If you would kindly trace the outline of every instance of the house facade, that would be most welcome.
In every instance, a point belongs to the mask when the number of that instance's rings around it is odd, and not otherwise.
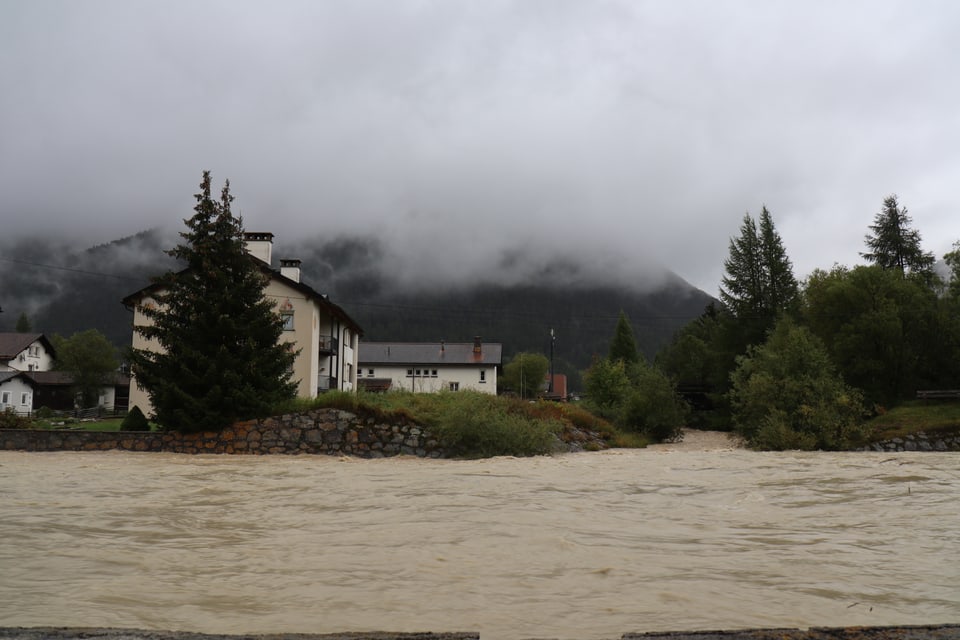
[[[478,336],[472,343],[414,343],[360,342],[357,379],[360,387],[373,391],[404,390],[420,393],[433,393],[444,391],[472,390],[496,395],[497,378],[502,356],[502,345],[498,343],[484,344]]]
[[[75,409],[88,408],[80,406],[73,375],[63,371],[34,371],[23,374],[32,383],[34,388],[33,411],[44,407],[59,411],[71,411]],[[122,412],[128,410],[130,378],[127,374],[120,372],[113,372],[106,377],[98,391],[97,406],[108,412]]]
[[[284,331],[280,340],[299,352],[293,367],[292,379],[297,383],[297,397],[310,398],[329,390],[353,391],[356,386],[358,346],[362,331],[358,324],[341,308],[301,281],[301,262],[297,260],[280,260],[280,270],[271,269],[273,233],[246,233],[246,245],[248,253],[257,260],[260,267],[269,279],[264,291],[266,298],[273,301],[284,323]],[[154,287],[148,287],[126,297],[123,302],[133,313],[134,327],[147,325],[150,321],[143,313],[143,308],[156,302],[154,296],[158,293]],[[147,391],[138,386],[134,375],[131,379],[129,395],[129,407],[138,406],[147,416],[153,412]],[[133,336],[133,349],[160,349],[156,342],[146,340],[135,330]]]
[[[0,412],[7,411],[12,411],[18,414],[25,415],[30,414],[33,409],[34,385],[25,372],[14,370],[0,371]]]
[[[43,334],[33,333],[5,333],[0,333],[0,371],[47,371],[52,368],[55,357],[55,352],[51,343]]]

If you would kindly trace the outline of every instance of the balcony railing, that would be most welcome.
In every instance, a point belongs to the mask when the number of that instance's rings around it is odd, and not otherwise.
[[[332,336],[320,336],[318,351],[321,353],[336,353],[338,346],[338,341],[336,337]]]

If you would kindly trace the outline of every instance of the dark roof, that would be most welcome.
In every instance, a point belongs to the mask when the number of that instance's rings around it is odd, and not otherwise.
[[[331,315],[340,319],[348,324],[359,336],[363,336],[363,329],[342,308],[329,300],[328,296],[321,294],[306,284],[288,278],[272,268],[256,257],[250,256],[261,270],[272,278],[279,281],[304,294],[307,299],[315,301],[320,307],[326,309]],[[129,308],[133,308],[142,297],[150,295],[161,288],[155,283],[134,292],[123,298],[122,303]],[[182,269],[178,274],[185,272],[189,269]]]
[[[364,366],[380,364],[388,364],[397,365],[404,364],[491,365],[501,365],[502,345],[498,343],[483,343],[479,354],[474,352],[474,343],[409,343],[363,342],[359,343],[358,366]]]
[[[37,384],[44,386],[69,386],[74,384],[74,379],[71,373],[63,371],[30,371],[23,374]],[[105,379],[104,386],[128,386],[130,381],[129,375],[118,372],[113,372]]]
[[[31,371],[24,374],[38,384],[49,386],[59,385],[68,386],[73,384],[73,377],[70,373],[62,371]]]
[[[55,353],[51,343],[42,333],[0,333],[0,360],[10,360],[26,349],[34,342],[40,340],[52,356]]]

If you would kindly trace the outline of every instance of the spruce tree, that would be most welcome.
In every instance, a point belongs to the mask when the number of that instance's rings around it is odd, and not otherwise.
[[[774,313],[778,313],[795,309],[799,300],[799,286],[793,274],[792,264],[787,255],[780,236],[776,230],[771,215],[765,205],[760,214],[759,227],[762,261],[765,272],[765,307]]]
[[[627,366],[636,364],[640,361],[640,357],[634,333],[625,312],[621,309],[609,349],[608,358],[612,361],[623,361]]]
[[[184,432],[218,430],[238,420],[265,416],[277,402],[294,397],[295,385],[290,381],[292,364],[296,354],[278,341],[283,331],[281,318],[263,292],[268,278],[255,258],[246,254],[241,220],[232,216],[229,180],[224,184],[219,201],[212,200],[210,172],[205,170],[193,217],[185,221],[189,230],[180,234],[185,241],[167,253],[186,264],[185,270],[167,273],[154,279],[156,304],[141,309],[151,324],[134,328],[141,336],[153,340],[160,350],[133,350],[131,358],[137,382],[148,392],[159,424],[163,429]]]
[[[16,333],[29,333],[32,331],[32,327],[28,317],[25,312],[22,312],[17,321],[15,328]]]
[[[906,208],[899,205],[896,194],[885,197],[881,211],[876,214],[873,224],[869,227],[873,233],[865,236],[865,242],[869,250],[860,254],[864,259],[885,269],[898,269],[901,274],[916,273],[932,279],[935,259],[932,253],[925,252],[920,248],[921,237],[918,230],[911,228],[912,220]]]
[[[798,301],[799,289],[792,270],[792,266],[768,209],[763,207],[760,217],[759,230],[756,222],[749,214],[745,215],[740,231],[740,236],[730,240],[729,256],[724,264],[726,273],[723,278],[720,297],[725,306],[739,319],[758,320],[768,328],[772,327],[774,321],[779,314],[794,308]]]
[[[755,221],[748,213],[744,215],[739,237],[730,239],[729,256],[724,263],[726,273],[722,279],[720,298],[724,305],[738,318],[764,315],[765,297],[763,291],[764,268],[762,260],[761,241]]]

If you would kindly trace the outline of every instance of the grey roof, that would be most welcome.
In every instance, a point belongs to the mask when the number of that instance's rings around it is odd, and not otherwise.
[[[27,348],[35,341],[40,340],[51,354],[53,350],[51,344],[42,333],[28,333],[6,332],[0,334],[0,360],[11,360]]]
[[[22,371],[13,370],[11,371],[0,371],[0,384],[5,382],[18,376],[24,375]]]
[[[381,365],[399,365],[403,364],[420,365],[478,365],[497,366],[501,364],[502,348],[501,343],[482,343],[479,354],[474,352],[474,342],[458,343],[411,343],[365,342],[361,341],[359,345],[358,366]]]

